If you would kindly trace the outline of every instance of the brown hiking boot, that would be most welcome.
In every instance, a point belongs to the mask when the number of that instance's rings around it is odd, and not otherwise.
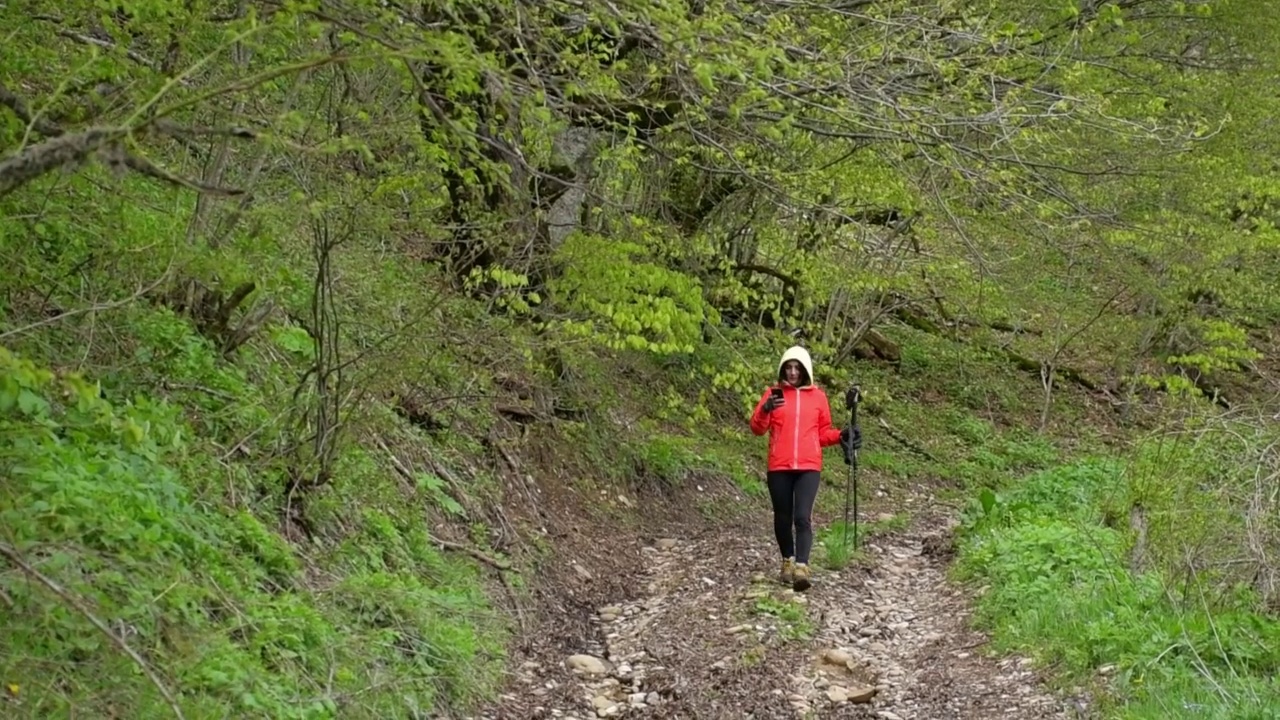
[[[783,584],[791,584],[794,580],[794,572],[795,566],[793,558],[787,558],[782,561],[782,564],[780,574],[780,582]]]
[[[802,592],[807,591],[811,586],[809,565],[796,563],[794,567],[793,574],[793,589],[797,592]]]

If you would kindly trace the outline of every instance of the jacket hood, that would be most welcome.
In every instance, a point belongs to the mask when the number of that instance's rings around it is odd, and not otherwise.
[[[791,360],[797,360],[801,365],[804,371],[803,385],[813,385],[813,371],[811,358],[807,350],[800,346],[791,346],[782,356],[778,366],[778,372],[779,380],[782,380],[782,370],[784,365]]]

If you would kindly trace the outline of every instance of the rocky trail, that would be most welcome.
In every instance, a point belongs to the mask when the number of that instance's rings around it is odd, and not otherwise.
[[[480,716],[486,720],[553,718],[584,720],[591,718],[872,718],[902,720],[1083,717],[1083,701],[1059,699],[1043,687],[1025,659],[988,659],[980,651],[984,638],[966,627],[971,606],[964,592],[944,579],[950,544],[946,515],[917,515],[907,529],[866,539],[866,560],[838,572],[815,567],[814,588],[800,595],[778,582],[775,552],[765,517],[754,533],[738,527],[710,527],[693,537],[637,538],[612,552],[625,596],[583,610],[589,623],[574,642],[532,642],[518,660],[503,699]]]

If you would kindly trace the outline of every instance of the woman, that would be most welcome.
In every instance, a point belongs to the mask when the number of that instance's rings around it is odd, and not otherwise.
[[[767,480],[774,516],[774,529],[782,560],[781,581],[792,584],[795,591],[802,592],[812,586],[808,563],[813,540],[811,515],[818,491],[823,461],[822,448],[838,444],[843,446],[846,456],[862,444],[858,428],[839,430],[833,427],[828,399],[822,389],[813,384],[812,364],[808,351],[795,345],[785,352],[779,364],[778,385],[767,389],[758,403],[750,421],[750,429],[757,436],[769,433]]]

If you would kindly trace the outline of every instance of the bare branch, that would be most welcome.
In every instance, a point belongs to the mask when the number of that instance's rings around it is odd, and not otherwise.
[[[166,701],[174,714],[180,720],[186,719],[174,696],[147,662],[118,635],[110,630],[106,623],[93,614],[81,601],[54,581],[24,561],[15,549],[0,542],[0,554],[16,567],[55,595],[80,614],[109,639],[126,655],[133,661]]]
[[[57,35],[79,43],[112,50],[117,49],[117,45],[110,41],[90,36],[70,29],[61,28],[56,31]],[[125,48],[124,53],[129,59],[149,69],[158,71],[159,67],[155,62],[138,52]]]
[[[129,168],[146,176],[201,193],[225,197],[237,197],[245,194],[245,190],[216,186],[179,176],[157,165],[142,155],[137,154],[123,153],[122,162]]]
[[[122,50],[129,59],[151,70],[159,70],[159,65],[144,55],[129,48],[122,48],[115,42],[105,38],[92,36],[67,27],[63,19],[54,15],[37,13],[29,16],[33,19],[43,21],[59,26],[55,31],[57,35],[81,44],[87,45],[109,50]]]
[[[62,130],[54,123],[43,117],[34,116],[27,107],[25,102],[0,81],[0,105],[7,107],[23,122],[35,129],[39,133],[47,137],[53,137],[62,134]]]
[[[128,134],[124,129],[116,127],[94,127],[66,135],[58,127],[49,127],[54,134],[46,141],[25,147],[18,153],[0,161],[0,198],[47,173],[61,167],[78,166],[96,154],[102,153],[108,164],[120,165],[152,178],[200,192],[231,197],[243,194],[241,190],[213,186],[178,176],[139,154],[128,152],[121,143]]]
[[[138,290],[130,297],[108,303],[80,308],[64,312],[27,325],[0,333],[0,340],[25,333],[37,328],[52,324],[67,318],[84,314],[109,310],[121,307],[130,304],[147,295],[161,285],[170,276],[168,268],[156,281]]]
[[[81,164],[91,155],[110,143],[123,137],[125,133],[121,128],[93,127],[86,130],[66,135],[58,135],[41,143],[27,146],[18,153],[0,161],[0,198],[25,184],[57,168]]]

